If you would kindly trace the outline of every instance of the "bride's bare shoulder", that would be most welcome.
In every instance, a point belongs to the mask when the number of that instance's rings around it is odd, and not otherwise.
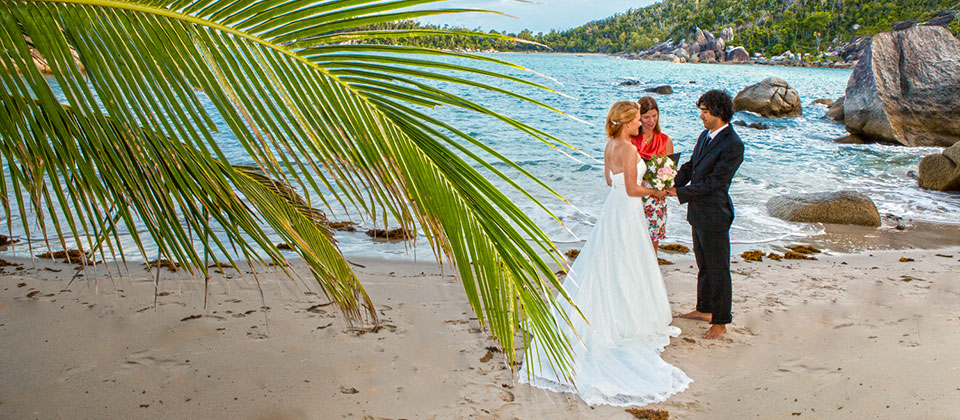
[[[608,140],[605,149],[605,153],[610,153],[618,155],[623,155],[632,151],[635,152],[635,147],[631,144],[620,141],[612,140]]]
[[[613,143],[618,143],[613,145],[614,149],[611,149],[611,154],[621,161],[625,164],[630,164],[635,163],[637,155],[636,148],[631,144],[625,144],[622,142],[610,142]]]
[[[605,147],[604,152],[606,154],[611,153],[615,150],[617,146],[617,142],[610,139],[607,139],[605,143]]]

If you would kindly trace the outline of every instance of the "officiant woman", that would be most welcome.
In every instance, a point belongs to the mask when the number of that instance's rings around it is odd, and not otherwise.
[[[662,132],[659,123],[659,111],[657,103],[654,98],[647,96],[641,98],[637,101],[640,107],[641,125],[639,135],[631,138],[632,144],[636,147],[642,159],[648,160],[653,156],[668,156],[674,153],[672,139]],[[657,251],[659,243],[665,236],[667,209],[665,198],[658,198],[651,195],[643,197],[645,214],[649,224],[649,231],[654,250]],[[650,187],[650,185],[644,181],[645,186]]]

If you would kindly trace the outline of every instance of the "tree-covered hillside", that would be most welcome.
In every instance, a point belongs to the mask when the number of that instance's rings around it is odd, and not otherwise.
[[[938,11],[960,7],[959,0],[782,0],[664,0],[648,7],[634,9],[569,30],[534,34],[527,30],[513,36],[545,44],[555,51],[615,53],[620,52],[639,52],[668,39],[678,40],[689,37],[697,27],[717,33],[723,28],[733,27],[737,37],[729,46],[744,46],[747,51],[775,55],[787,50],[804,53],[817,53],[857,36],[868,36],[891,30],[892,23],[909,19],[924,20]],[[471,37],[426,37],[380,41],[410,45],[432,46],[447,49],[543,50],[539,47],[506,41]],[[954,21],[948,28],[956,34],[960,29],[960,23]],[[406,23],[407,27],[420,26],[414,23]]]

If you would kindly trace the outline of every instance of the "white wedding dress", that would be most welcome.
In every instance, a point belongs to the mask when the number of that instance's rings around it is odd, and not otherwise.
[[[661,359],[660,354],[671,338],[679,335],[679,328],[671,326],[672,316],[663,281],[649,235],[641,198],[626,195],[623,173],[612,175],[612,186],[604,202],[597,225],[572,266],[563,286],[587,319],[581,318],[562,297],[557,298],[580,338],[554,313],[561,330],[569,339],[573,353],[573,383],[558,377],[535,336],[532,341],[532,357],[526,358],[520,371],[520,382],[554,391],[577,393],[588,405],[605,404],[618,406],[641,405],[663,401],[673,394],[685,390],[692,381],[683,371]],[[638,174],[643,174],[646,168],[641,158],[638,164]],[[532,370],[532,376],[527,377],[528,369]]]

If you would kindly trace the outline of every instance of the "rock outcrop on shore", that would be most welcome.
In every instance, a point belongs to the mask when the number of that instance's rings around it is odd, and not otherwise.
[[[848,81],[843,112],[847,131],[870,141],[886,142],[911,146],[949,146],[960,140],[960,107],[956,107],[957,93],[960,89],[960,41],[947,30],[937,26],[915,26],[902,31],[882,33],[874,37],[864,56],[858,63]]]
[[[936,26],[946,28],[954,21],[958,18],[958,13],[953,10],[941,10],[929,17],[927,21],[920,23],[915,19],[909,19],[897,22],[892,25],[892,31],[900,31],[908,29],[915,26]]]
[[[728,27],[721,30],[720,34],[720,38],[724,40],[724,41],[728,43],[734,40],[735,36],[735,32],[733,28]]]
[[[839,137],[832,140],[834,143],[843,144],[865,144],[868,142],[863,139],[857,136],[852,134],[847,134],[849,135]]]
[[[750,56],[743,46],[739,46],[729,50],[726,54],[725,61],[730,62],[738,63],[747,62],[750,60]]]
[[[845,118],[844,111],[844,106],[845,98],[841,97],[829,105],[826,114],[825,112],[825,117],[832,119],[839,122],[843,122]]]
[[[870,198],[860,193],[852,191],[837,191],[839,192],[782,195],[771,198],[766,205],[769,214],[780,219],[794,222],[856,225],[880,227],[881,221],[877,208]]]
[[[764,117],[795,117],[801,115],[802,109],[798,93],[785,80],[774,77],[770,77],[758,83],[747,87],[737,94],[733,101],[734,111],[749,111],[759,114]]]
[[[752,57],[744,47],[730,45],[735,39],[735,29],[727,27],[720,31],[720,36],[715,36],[709,31],[697,27],[690,38],[682,40],[678,43],[672,39],[654,46],[638,54],[625,53],[620,54],[626,58],[656,61],[665,61],[681,63],[720,63],[743,64],[768,64],[773,65],[848,68],[853,66],[852,62],[840,60],[828,60],[810,61],[789,51],[775,57],[766,58],[759,54]],[[834,52],[826,54],[830,57],[837,57],[839,53]]]
[[[771,127],[767,124],[760,122],[747,123],[746,121],[740,120],[736,120],[731,123],[734,125],[752,128],[760,130],[765,130]]]
[[[663,85],[657,87],[644,89],[645,92],[655,93],[663,95],[672,94],[673,90],[671,86],[667,85]]]
[[[861,58],[872,40],[872,37],[854,37],[849,41],[835,48],[826,54],[829,56],[835,57],[846,62],[855,63]]]
[[[922,188],[943,191],[960,191],[960,141],[950,147],[945,149],[941,154],[934,154],[924,157],[919,164],[918,185]]]
[[[732,42],[735,37],[732,27],[721,31],[721,37],[716,37],[710,32],[697,27],[689,42],[684,39],[678,44],[671,40],[654,46],[636,56],[628,56],[628,58],[637,58],[647,60],[697,63],[702,62],[723,62],[727,60],[728,53],[727,43]]]

